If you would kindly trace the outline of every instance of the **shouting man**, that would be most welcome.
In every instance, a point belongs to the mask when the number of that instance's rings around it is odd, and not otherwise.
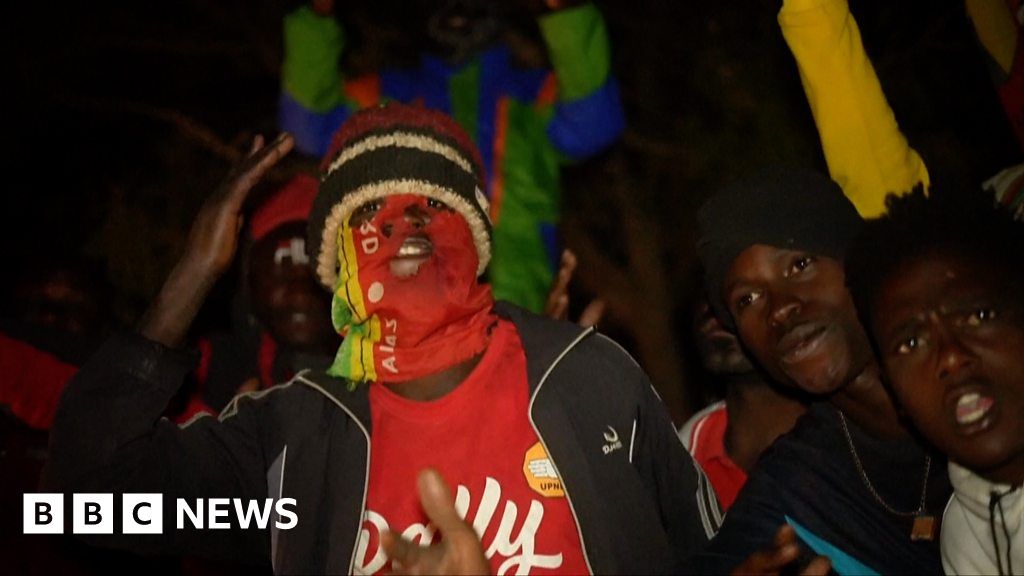
[[[1020,574],[1024,564],[1024,358],[1024,264],[1020,247],[1024,245],[1024,225],[1013,221],[1007,212],[996,210],[984,196],[926,196],[920,192],[889,200],[887,215],[869,222],[847,260],[848,283],[890,385],[906,414],[925,438],[949,456],[949,475],[955,491],[943,515],[941,541],[943,568],[947,574]]]

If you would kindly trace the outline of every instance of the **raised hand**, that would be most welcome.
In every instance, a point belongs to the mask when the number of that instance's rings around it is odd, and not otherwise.
[[[283,133],[266,147],[261,136],[255,138],[248,155],[231,169],[228,175],[215,192],[204,202],[190,231],[183,259],[192,259],[197,268],[206,273],[218,277],[229,268],[234,258],[243,221],[242,208],[250,192],[269,169],[288,153],[294,145],[294,140],[288,133]]]
[[[289,152],[294,144],[294,139],[284,132],[266,147],[261,136],[256,137],[248,155],[231,169],[226,179],[203,205],[189,233],[184,254],[168,277],[155,300],[147,311],[140,326],[140,334],[168,346],[177,346],[183,338],[211,287],[230,266],[236,254],[243,222],[243,206],[250,192],[268,170]]]
[[[567,320],[569,303],[568,287],[578,263],[576,256],[571,250],[565,249],[562,254],[560,269],[549,292],[545,308],[545,315],[554,319]],[[587,327],[595,326],[602,319],[605,309],[605,302],[600,299],[594,299],[585,308],[577,322],[580,326]]]
[[[420,546],[412,543],[391,532],[384,532],[381,542],[385,552],[392,562],[393,574],[421,575],[434,574],[467,575],[489,574],[490,568],[478,536],[470,525],[458,515],[450,490],[438,472],[427,468],[420,473],[417,483],[421,504],[430,521],[442,536],[442,540],[429,546]]]

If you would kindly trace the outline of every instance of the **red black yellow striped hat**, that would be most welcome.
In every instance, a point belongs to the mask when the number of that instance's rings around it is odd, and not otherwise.
[[[480,154],[471,139],[452,119],[440,112],[396,103],[390,103],[356,113],[339,128],[322,163],[319,191],[310,214],[307,247],[314,262],[320,283],[332,290],[338,281],[338,230],[355,209],[371,200],[395,194],[418,194],[441,201],[463,216],[471,229],[479,258],[477,274],[483,273],[491,257],[491,226],[488,201],[484,193],[486,181]]]

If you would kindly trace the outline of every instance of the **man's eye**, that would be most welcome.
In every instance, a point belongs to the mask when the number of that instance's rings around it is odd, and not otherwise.
[[[740,296],[736,299],[736,305],[739,310],[741,310],[751,305],[759,299],[761,295],[760,292],[755,291],[744,294]]]
[[[383,206],[383,201],[380,199],[375,199],[367,202],[358,207],[352,214],[353,219],[354,218],[362,217],[373,214],[380,210]]]
[[[809,256],[802,256],[793,261],[787,273],[790,275],[798,274],[808,268],[814,261],[813,257]]]
[[[966,323],[969,326],[975,327],[979,326],[983,323],[995,319],[998,315],[996,310],[989,308],[978,308],[973,311],[967,316]]]
[[[919,341],[917,337],[910,337],[901,341],[898,345],[896,349],[897,353],[903,355],[908,354],[915,350],[919,346]]]
[[[432,198],[428,198],[427,203],[428,207],[440,210],[450,210],[449,206],[443,202],[439,200]]]

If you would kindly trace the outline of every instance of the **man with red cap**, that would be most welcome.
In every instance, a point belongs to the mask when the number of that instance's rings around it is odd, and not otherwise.
[[[254,500],[294,498],[298,520],[291,529],[205,531],[166,529],[159,539],[117,534],[100,538],[112,546],[267,558],[277,573],[380,573],[390,570],[486,570],[502,574],[679,572],[717,529],[698,496],[703,477],[680,444],[667,413],[641,369],[618,345],[593,331],[494,302],[489,286],[479,281],[492,252],[480,157],[468,137],[444,114],[397,104],[360,112],[340,129],[323,164],[320,189],[310,216],[307,248],[320,282],[333,293],[331,320],[345,339],[327,371],[304,370],[286,384],[235,399],[218,418],[200,418],[181,428],[154,418],[190,368],[189,356],[175,350],[194,305],[158,296],[139,333],[107,342],[67,389],[54,429],[49,477],[56,489],[78,492],[162,492],[169,510],[175,499],[220,496]],[[257,148],[201,214],[192,232],[190,248],[166,282],[163,293],[199,294],[233,257],[238,214],[248,188],[293,144],[285,135],[266,148]]]
[[[243,318],[236,318],[231,331],[208,336],[199,341],[200,360],[195,375],[197,386],[192,390],[186,407],[176,419],[182,423],[200,411],[217,413],[239,392],[262,390],[289,379],[301,368],[324,363],[317,358],[328,358],[339,341],[328,319],[330,300],[318,287],[305,248],[305,229],[318,184],[316,177],[300,173],[275,190],[258,204],[249,221],[246,247],[243,251],[241,285]]]
[[[242,287],[247,315],[231,332],[203,337],[196,343],[201,355],[192,380],[168,409],[167,415],[182,423],[202,412],[216,414],[237,392],[264,389],[295,375],[295,367],[317,363],[317,357],[327,356],[338,341],[326,316],[330,301],[318,288],[305,253],[305,227],[318,185],[316,178],[299,173],[261,202],[253,213],[248,230],[248,248],[244,250]],[[57,356],[0,332],[0,369],[6,376],[0,386],[0,405],[7,405],[16,417],[34,429],[49,430],[63,388],[87,356],[83,354],[79,360]]]

